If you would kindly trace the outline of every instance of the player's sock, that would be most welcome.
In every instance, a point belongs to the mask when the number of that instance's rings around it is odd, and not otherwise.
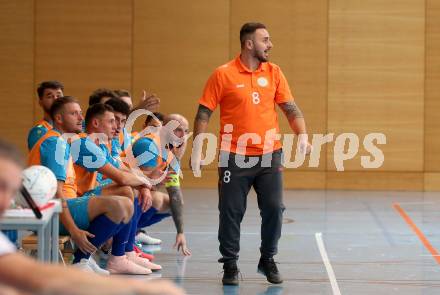
[[[138,198],[135,198],[134,203],[134,212],[131,225],[130,232],[128,238],[128,240],[125,246],[125,252],[129,252],[134,251],[134,247],[135,239],[136,234],[139,220],[141,213],[141,208],[138,202]]]
[[[121,224],[121,227],[119,231],[113,236],[113,240],[111,254],[114,256],[121,256],[125,255],[125,250],[128,239],[129,236],[132,223],[131,224],[131,221],[126,224]]]
[[[91,222],[89,227],[87,231],[95,236],[92,238],[88,238],[91,244],[98,248],[103,244],[114,234],[117,229],[118,231],[119,224],[115,223],[106,216],[107,215],[102,214],[97,217]],[[84,253],[78,249],[75,253],[73,263],[78,263],[82,258],[88,259],[92,253]]]

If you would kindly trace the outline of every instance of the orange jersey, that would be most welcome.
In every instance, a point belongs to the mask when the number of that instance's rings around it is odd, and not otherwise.
[[[28,134],[28,150],[30,151],[38,140],[49,130],[53,128],[51,122],[48,121],[44,119],[38,121],[31,129]]]
[[[38,127],[40,126],[46,128],[47,130],[51,130],[53,127],[51,123],[44,119],[43,119],[39,121],[34,125],[34,127]]]
[[[81,196],[85,193],[96,188],[98,184],[98,170],[111,162],[111,157],[109,148],[109,144],[104,145],[106,148],[102,148],[90,139],[88,138],[88,134],[83,133],[79,134],[79,139],[72,141],[71,146],[72,155],[74,155],[74,169],[76,174],[76,178],[78,190],[78,195]]]
[[[75,171],[76,177],[76,182],[78,189],[78,195],[81,196],[88,191],[93,189],[96,187],[97,183],[97,171],[91,172],[90,172],[84,167],[75,163],[74,164],[73,166]],[[86,138],[88,134],[82,133],[80,135],[79,133],[79,138]],[[76,141],[73,141],[72,144],[75,144]],[[80,141],[79,144],[81,144]]]
[[[28,157],[28,165],[42,165],[48,167],[55,175],[58,181],[64,181],[63,190],[63,198],[73,198],[77,197],[76,175],[73,166],[72,158],[70,155],[70,147],[66,140],[64,140],[59,132],[54,129],[50,129],[44,136],[40,138],[31,150]]]
[[[258,69],[252,72],[243,64],[238,57],[224,65],[217,68],[206,83],[202,97],[199,99],[199,103],[213,111],[220,105],[220,142],[223,135],[232,136],[231,140],[225,140],[220,146],[221,150],[230,151],[234,153],[250,155],[259,155],[281,148],[281,143],[275,136],[279,131],[278,117],[276,111],[276,105],[294,100],[287,81],[280,68],[275,64],[268,62],[261,63]],[[237,149],[239,145],[243,146]]]

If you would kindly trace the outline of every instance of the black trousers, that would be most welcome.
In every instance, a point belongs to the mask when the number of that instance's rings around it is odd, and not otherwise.
[[[281,157],[281,150],[277,150],[272,153],[257,157],[258,161],[256,165],[249,168],[245,168],[236,161],[237,157],[245,163],[249,162],[249,156],[242,156],[231,153],[229,155],[221,151],[220,160],[219,177],[219,202],[218,206],[219,210],[219,224],[218,237],[220,244],[219,250],[222,256],[218,261],[222,263],[230,263],[238,260],[240,247],[240,226],[247,207],[247,196],[252,185],[257,193],[257,198],[260,215],[262,219],[261,228],[261,244],[260,248],[261,256],[265,258],[270,258],[277,254],[278,242],[281,235],[283,212],[285,208],[283,204],[283,197]]]

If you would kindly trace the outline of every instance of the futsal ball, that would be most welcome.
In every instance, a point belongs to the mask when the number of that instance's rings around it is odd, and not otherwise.
[[[23,181],[23,185],[28,191],[30,195],[35,202],[37,206],[43,206],[50,200],[54,197],[57,190],[57,181],[55,176],[51,170],[44,166],[37,165],[26,168],[22,173]],[[25,199],[20,192],[17,197],[15,201],[16,204],[24,208],[28,208],[29,207]]]

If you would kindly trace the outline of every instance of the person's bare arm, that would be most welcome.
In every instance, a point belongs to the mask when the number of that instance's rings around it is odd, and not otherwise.
[[[177,233],[183,233],[183,203],[182,192],[180,188],[181,187],[176,186],[166,187],[167,192],[169,196],[170,204],[170,209],[171,213],[176,229]]]
[[[193,142],[193,151],[194,149],[194,141],[196,138],[200,133],[205,133],[207,129],[210,117],[212,115],[212,111],[208,108],[203,105],[199,104],[198,110],[194,121]],[[197,174],[200,172],[201,167],[201,159],[205,157],[204,156],[202,151],[200,151],[200,154],[194,159],[191,157],[189,165],[192,170]],[[198,164],[194,164],[195,167],[193,167],[193,162]]]
[[[206,130],[208,126],[209,120],[212,114],[212,111],[208,108],[203,105],[200,104],[194,121],[194,129],[193,138],[197,137],[198,134],[206,132]]]
[[[139,104],[132,109],[131,112],[141,109],[144,109],[152,112],[156,112],[159,108],[160,104],[160,99],[154,94],[150,94],[143,90],[143,93],[140,101]]]
[[[72,295],[93,295],[97,294],[116,295],[131,295],[135,294],[140,295],[167,294],[172,295],[184,295],[183,291],[166,281],[146,282],[112,277],[111,279],[107,277],[103,277],[78,270],[73,268],[40,263],[19,253],[6,254],[0,257],[0,283],[12,287],[21,291],[47,295],[55,294]]]
[[[147,188],[143,187],[142,187],[137,190],[138,200],[139,204],[141,207],[142,212],[146,212],[152,205],[152,199],[151,190]]]
[[[180,186],[171,186],[166,188],[169,196],[170,209],[171,213],[177,232],[176,237],[176,241],[174,247],[184,255],[186,256],[192,254],[187,246],[186,239],[183,230],[184,223],[183,220],[183,199],[182,192]]]
[[[105,176],[111,179],[120,185],[127,186],[135,187],[147,185],[142,177],[139,176],[134,174],[135,173],[125,171],[117,168],[110,164],[107,164],[97,170]]]
[[[312,149],[311,145],[308,141],[308,137],[306,129],[306,125],[302,111],[300,109],[294,101],[290,101],[288,102],[279,104],[279,106],[287,117],[289,124],[291,128],[298,137],[299,147],[299,151],[303,154],[310,154]]]
[[[303,134],[307,133],[306,128],[306,126],[303,114],[299,107],[297,105],[294,101],[290,101],[288,102],[279,104],[279,106],[284,113],[288,120],[289,124],[291,128],[295,133],[296,134]]]
[[[14,288],[6,287],[8,286],[2,285],[0,282],[0,294],[5,295],[31,295],[30,293],[21,291]]]

